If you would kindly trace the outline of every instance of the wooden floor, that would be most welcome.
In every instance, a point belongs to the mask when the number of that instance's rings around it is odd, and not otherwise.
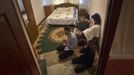
[[[116,60],[118,59],[114,60],[109,60],[105,71],[105,75],[134,75],[134,59],[125,59],[127,60],[123,59],[125,60],[121,59]]]

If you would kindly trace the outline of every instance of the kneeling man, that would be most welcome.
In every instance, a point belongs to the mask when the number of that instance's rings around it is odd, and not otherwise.
[[[94,61],[95,55],[95,51],[92,49],[90,47],[87,43],[87,41],[83,39],[80,39],[78,42],[78,47],[75,52],[76,55],[76,56],[72,61],[73,64],[77,64],[77,65],[74,70],[77,74],[78,73],[82,72],[91,67],[92,67]]]
[[[62,41],[64,42],[59,46],[58,45],[57,50],[59,54],[59,59],[62,60],[66,59],[67,58],[72,55],[73,55],[74,51],[72,51],[76,48],[77,44],[77,38],[73,32],[72,33],[70,27],[65,27],[64,30],[66,36],[67,34],[67,39]]]

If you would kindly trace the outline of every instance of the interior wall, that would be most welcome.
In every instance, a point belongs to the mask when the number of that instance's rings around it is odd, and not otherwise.
[[[126,60],[123,59],[122,61],[122,59],[118,60],[112,59],[114,60],[108,60],[108,61],[105,71],[104,75],[133,75],[134,73],[133,69],[134,67],[134,60],[133,59],[129,60],[128,59]]]
[[[88,7],[87,9],[89,0],[79,0],[79,8],[83,8],[88,10]]]
[[[134,0],[124,0],[123,3],[123,4],[119,20],[118,25],[118,26],[115,37],[113,43],[110,54],[111,57],[118,57],[116,58],[121,57],[126,58],[126,57],[130,58],[134,57],[134,28],[133,30],[134,26],[134,17],[133,12],[134,14],[134,9],[131,7],[134,7],[133,2],[134,4]]]
[[[35,17],[36,25],[37,25],[45,18],[44,7],[43,9],[43,4],[42,0],[31,0],[31,4],[33,9],[33,12]]]
[[[103,34],[104,27],[105,23],[106,15],[107,15],[108,3],[109,0],[88,0],[87,4],[88,2],[88,7],[87,5],[90,16],[91,15],[93,15],[95,13],[99,13],[101,17],[102,22],[101,27],[101,37],[100,44],[102,42]],[[85,1],[86,0],[84,0],[84,1]]]

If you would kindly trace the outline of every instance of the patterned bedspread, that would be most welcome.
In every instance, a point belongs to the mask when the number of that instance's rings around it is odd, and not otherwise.
[[[78,19],[78,10],[73,7],[66,7],[68,8],[61,7],[63,8],[58,8],[54,10],[52,14],[46,19],[46,23],[48,24],[57,25],[64,25],[75,24]]]

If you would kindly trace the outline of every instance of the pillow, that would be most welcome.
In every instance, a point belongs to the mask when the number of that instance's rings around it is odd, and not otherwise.
[[[76,8],[74,7],[67,7],[66,9],[74,10]]]
[[[61,11],[65,10],[65,7],[58,7],[60,8],[56,8],[56,10],[60,10]]]

